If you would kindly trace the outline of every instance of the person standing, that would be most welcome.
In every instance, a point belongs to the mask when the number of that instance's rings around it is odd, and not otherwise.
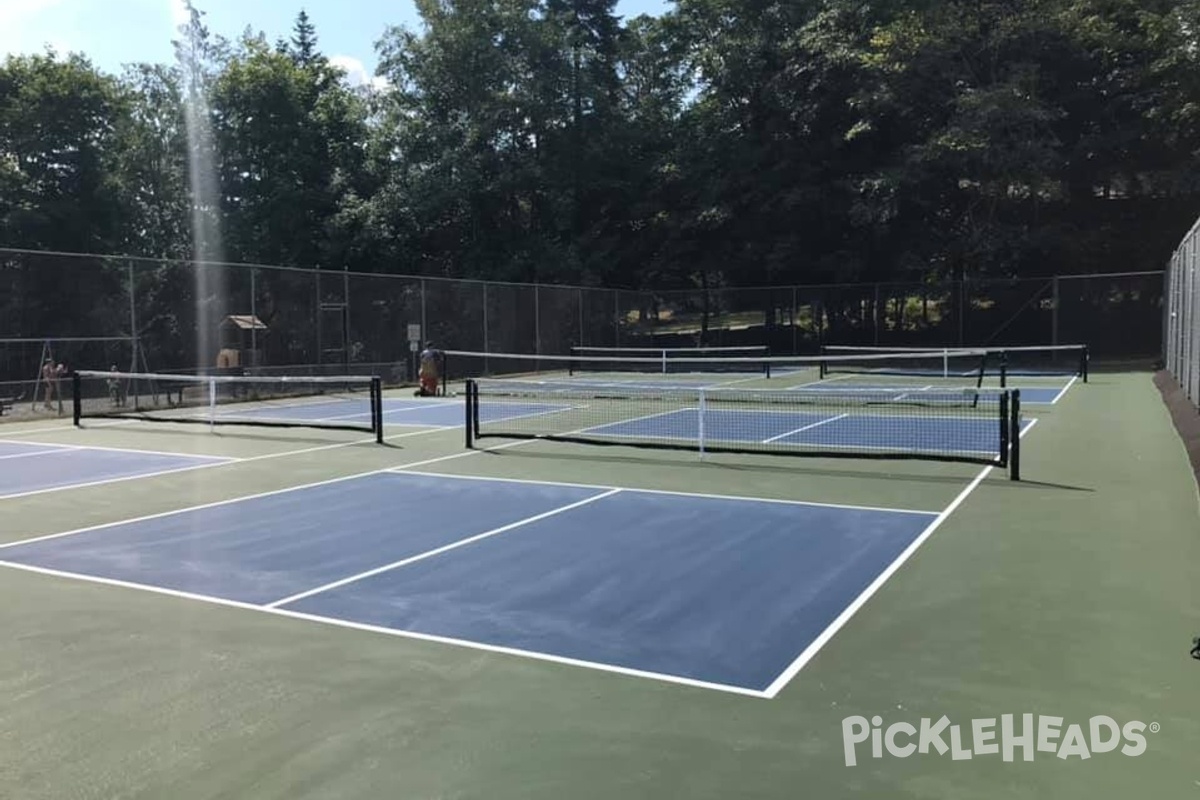
[[[415,396],[437,396],[442,367],[443,354],[435,348],[432,341],[427,341],[424,349],[419,355],[419,386]]]
[[[42,370],[42,378],[44,385],[44,407],[49,410],[53,410],[52,399],[59,394],[59,381],[66,371],[65,365],[60,363],[56,365],[52,358],[47,358]]]

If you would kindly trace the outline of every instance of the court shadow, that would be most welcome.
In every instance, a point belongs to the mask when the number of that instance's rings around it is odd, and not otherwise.
[[[728,460],[728,455],[692,461],[665,460],[648,455],[605,453],[552,453],[513,449],[499,450],[480,450],[480,454],[491,457],[567,461],[579,463],[619,465],[637,464],[671,468],[734,471],[741,473],[758,473],[839,477],[854,479],[879,479],[942,485],[961,485],[971,479],[970,475],[942,475],[922,474],[893,469],[898,466],[919,462],[894,460],[882,462],[890,468],[873,471],[842,469],[816,464],[801,457],[781,458],[779,464],[757,463],[739,463]]]
[[[1013,488],[1030,487],[1046,488],[1078,492],[1094,493],[1096,490],[1089,487],[1077,486],[1066,484],[1052,482],[1029,480],[1023,478],[1018,481],[1010,481],[1005,484]]]
[[[123,435],[133,438],[177,438],[184,436],[191,438],[198,436],[214,437],[220,440],[259,441],[276,444],[285,443],[306,446],[334,445],[343,443],[348,446],[357,443],[356,440],[337,436],[323,436],[311,434],[296,434],[292,428],[289,433],[258,431],[248,427],[243,427],[236,430],[219,428],[210,431],[201,424],[192,429],[181,426],[167,428],[148,425],[142,425],[137,427],[99,426],[95,430],[121,431]],[[400,449],[400,445],[384,441],[385,446]],[[360,444],[378,446],[372,441],[364,441]],[[362,432],[357,435],[364,440],[367,436],[366,432]]]

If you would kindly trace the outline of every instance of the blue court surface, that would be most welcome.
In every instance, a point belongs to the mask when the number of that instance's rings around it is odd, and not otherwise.
[[[778,412],[707,409],[704,414],[703,434],[708,442],[755,443],[901,452],[1000,454],[999,417],[977,416],[879,414],[825,411],[819,412]],[[699,441],[701,430],[699,409],[686,408],[590,428],[582,432],[588,435],[624,438]],[[1023,420],[1022,431],[1033,421]]]
[[[232,460],[227,458],[88,447],[80,447],[13,441],[0,441],[0,499],[78,486],[147,476],[226,463]]]
[[[397,472],[382,472],[1,547],[4,562],[245,603],[339,623],[615,671],[765,696],[794,672],[798,657],[937,519],[934,512],[876,509]]]

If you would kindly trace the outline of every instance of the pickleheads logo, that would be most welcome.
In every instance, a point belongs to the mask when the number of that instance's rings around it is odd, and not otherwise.
[[[1137,757],[1147,750],[1146,732],[1154,734],[1160,730],[1158,723],[1130,721],[1121,726],[1114,718],[1102,715],[1091,717],[1086,724],[1073,723],[1063,728],[1064,717],[1038,716],[1026,713],[1019,718],[1009,713],[999,718],[973,719],[966,727],[955,724],[944,715],[939,719],[922,718],[918,725],[896,721],[885,728],[881,717],[850,716],[842,720],[842,734],[846,766],[856,766],[860,755],[858,747],[870,740],[870,757],[881,760],[885,753],[897,758],[906,758],[915,754],[945,756],[948,752],[952,760],[969,760],[976,757],[1000,755],[1005,763],[1014,761],[1018,751],[1025,762],[1035,761],[1035,753],[1048,753],[1064,760],[1074,757],[1085,760],[1095,755],[1118,751],[1125,756]]]

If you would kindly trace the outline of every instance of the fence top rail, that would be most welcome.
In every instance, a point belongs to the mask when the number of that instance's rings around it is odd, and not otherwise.
[[[379,278],[415,282],[465,283],[486,285],[537,288],[570,289],[589,291],[640,291],[644,290],[568,284],[518,282],[479,278],[452,277],[386,272],[365,272],[334,267],[324,268],[266,264],[251,262],[197,260],[194,259],[142,256],[123,254],[109,254],[17,248],[0,248],[0,256],[11,255],[54,257],[68,259],[89,259],[109,261],[137,262],[160,265],[188,265],[212,267],[229,267],[241,269],[295,272],[329,277],[340,276]]]
[[[201,266],[294,272],[331,277],[340,275],[414,282],[458,283],[543,289],[614,292],[659,296],[692,295],[706,291],[702,289],[644,287],[643,288],[509,281],[476,278],[436,276],[386,272],[365,272],[334,267],[328,268],[277,265],[248,262],[195,260],[191,259],[30,249],[0,247],[0,256],[32,256],[134,262],[162,265],[183,264]],[[709,293],[737,292],[826,291],[836,289],[858,290],[897,287],[938,289],[960,285],[1011,284],[1040,281],[1098,279],[1162,275],[1164,270],[1153,271],[1071,274],[1011,278],[1001,277],[980,277],[960,279],[929,280],[920,278],[856,283],[789,284],[762,286],[723,286],[707,289]]]
[[[136,337],[129,335],[121,335],[117,336],[85,337],[57,336],[35,337],[0,337],[0,346],[15,344],[71,343],[131,342],[135,341]]]

